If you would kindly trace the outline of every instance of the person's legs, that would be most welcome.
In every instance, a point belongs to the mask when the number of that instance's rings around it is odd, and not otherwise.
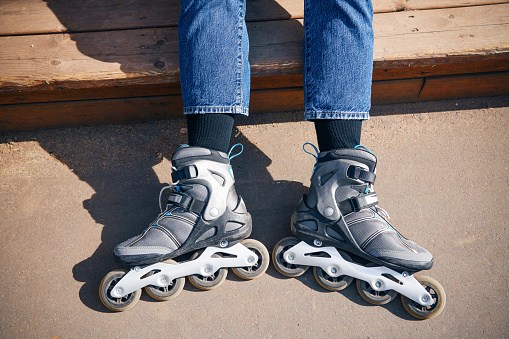
[[[248,115],[250,83],[249,48],[247,31],[245,23],[245,0],[209,1],[181,0],[181,11],[179,21],[179,49],[180,71],[184,112],[187,116],[189,145],[210,148],[226,152],[230,142],[234,114]]]
[[[181,10],[179,22],[179,59],[184,113],[187,117],[189,144],[178,149],[172,156],[172,182],[168,202],[161,204],[161,214],[143,233],[120,244],[115,248],[114,253],[119,261],[130,264],[149,264],[177,256],[204,247],[238,241],[247,237],[251,231],[251,218],[241,197],[235,191],[233,174],[228,151],[235,114],[248,115],[250,75],[248,57],[248,39],[245,22],[245,0],[211,0],[205,1],[181,0]]]
[[[303,198],[292,218],[292,231],[303,240],[341,248],[380,264],[394,268],[415,271],[432,268],[433,260],[430,253],[404,237],[392,227],[385,212],[377,206],[378,200],[373,188],[375,177],[376,158],[367,148],[359,147],[362,119],[369,119],[373,58],[373,32],[372,25],[373,13],[371,0],[305,0],[305,42],[304,55],[305,118],[315,123],[320,152],[316,157],[317,162],[312,176],[309,194]]]
[[[314,122],[320,151],[326,151],[337,148],[351,148],[359,144],[362,124],[361,120],[369,118],[373,54],[373,37],[372,22],[373,14],[371,1],[364,1],[305,0],[305,9],[304,70],[305,118]]]

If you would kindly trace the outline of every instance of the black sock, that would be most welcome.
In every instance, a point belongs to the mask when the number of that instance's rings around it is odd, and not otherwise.
[[[314,123],[318,141],[319,148],[321,152],[339,148],[352,148],[360,144],[362,120],[329,119],[315,119],[317,120],[312,120]]]
[[[190,146],[195,146],[204,147],[221,151],[227,152],[229,147],[234,122],[234,118],[233,114],[209,113],[211,114],[186,114],[188,133],[188,142]]]

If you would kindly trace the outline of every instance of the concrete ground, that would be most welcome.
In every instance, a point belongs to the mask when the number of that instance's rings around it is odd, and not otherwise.
[[[376,189],[382,207],[390,213],[392,222],[404,235],[429,249],[435,255],[435,267],[426,274],[440,281],[447,292],[447,305],[441,316],[421,322],[409,316],[398,299],[385,306],[373,306],[366,303],[352,286],[341,292],[328,292],[317,284],[310,269],[304,276],[291,279],[281,276],[271,265],[266,274],[254,281],[242,281],[231,273],[220,288],[206,292],[197,290],[188,281],[183,292],[174,300],[159,303],[144,294],[134,309],[121,313],[111,312],[100,303],[97,290],[102,277],[115,266],[111,252],[116,244],[142,231],[158,212],[158,191],[170,178],[169,156],[186,138],[185,120],[175,120],[93,127],[81,127],[0,135],[0,262],[3,272],[0,282],[0,338],[150,337],[252,337],[334,337],[351,338],[424,337],[429,338],[508,337],[508,193],[509,97],[487,98],[374,107],[372,119],[364,124],[362,143],[372,150],[379,159]],[[238,187],[254,219],[253,237],[263,242],[271,252],[277,240],[289,235],[289,219],[294,207],[308,186],[314,159],[302,151],[302,143],[315,141],[313,125],[302,120],[302,113],[263,114],[241,119],[233,141],[245,144],[244,154],[233,161]]]

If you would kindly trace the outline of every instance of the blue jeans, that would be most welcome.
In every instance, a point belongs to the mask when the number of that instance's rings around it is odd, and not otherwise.
[[[304,85],[305,119],[368,119],[371,100],[371,87],[373,60],[373,31],[372,27],[373,13],[371,0],[304,0]],[[181,0],[181,11],[179,21],[179,44],[180,72],[184,110],[184,114],[225,113],[248,115],[250,83],[249,43],[245,20],[245,0]]]

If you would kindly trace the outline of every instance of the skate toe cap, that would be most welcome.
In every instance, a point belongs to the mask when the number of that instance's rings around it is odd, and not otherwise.
[[[152,246],[145,244],[139,242],[141,236],[136,236],[121,243],[117,245],[114,249],[114,255],[117,261],[122,263],[131,264],[142,264],[152,262],[157,262],[159,258],[160,258],[172,252],[172,249],[167,248],[162,246]]]

